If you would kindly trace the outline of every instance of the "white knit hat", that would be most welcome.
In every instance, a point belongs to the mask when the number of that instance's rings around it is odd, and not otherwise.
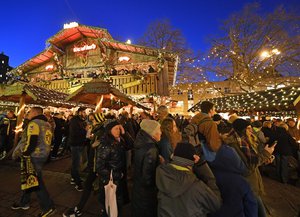
[[[156,120],[143,119],[141,123],[140,124],[141,129],[145,131],[145,132],[151,136],[155,135],[160,128],[160,126],[161,126],[159,122],[155,121]]]

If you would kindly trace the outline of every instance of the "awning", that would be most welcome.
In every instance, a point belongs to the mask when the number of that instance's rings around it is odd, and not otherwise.
[[[116,88],[112,87],[109,83],[99,79],[97,79],[90,82],[83,84],[83,86],[67,97],[66,100],[75,102],[80,103],[92,104],[94,105],[98,103],[99,97],[102,97],[102,108],[120,109],[121,108],[126,105],[130,104],[137,107],[147,110],[151,110],[130,98],[129,96],[121,92]]]
[[[25,103],[28,104],[34,104],[46,106],[63,107],[70,108],[78,106],[89,108],[87,107],[94,107],[90,105],[79,105],[73,102],[69,102],[65,100],[68,95],[68,94],[63,93],[48,89],[22,82],[17,82],[11,85],[4,86],[0,93],[0,100],[14,102],[18,103],[23,93],[25,93]]]

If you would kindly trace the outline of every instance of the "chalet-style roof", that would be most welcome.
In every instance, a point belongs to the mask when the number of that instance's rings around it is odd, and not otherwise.
[[[108,32],[107,30],[102,28],[83,25],[79,25],[76,27],[64,29],[60,31],[56,34],[47,40],[47,44],[48,43],[63,50],[65,46],[75,41],[77,41],[84,38],[98,38],[110,40],[112,37]]]
[[[43,51],[32,58],[28,60],[13,70],[20,70],[24,73],[32,70],[48,62],[53,58],[54,52],[59,54],[63,54],[66,46],[81,39],[85,38],[89,38],[100,39],[99,43],[101,43],[108,48],[122,51],[127,52],[138,53],[150,56],[158,56],[160,51],[159,49],[141,46],[115,41],[106,29],[101,28],[82,25],[78,25],[77,27],[70,28],[61,30],[56,34],[47,40],[49,47]],[[175,59],[177,56],[170,52],[164,51],[163,54],[164,58],[169,59]],[[174,77],[174,73],[171,74],[172,78]]]
[[[73,102],[69,102],[65,100],[68,95],[68,94],[63,93],[48,89],[22,82],[17,82],[13,84],[5,86],[1,92],[0,95],[0,100],[2,100],[19,103],[20,98],[25,92],[25,103],[28,104],[35,104],[39,105],[48,106],[63,107],[70,108],[78,106],[85,107],[92,107],[94,106],[86,105],[79,105]]]
[[[208,99],[207,100],[215,104],[217,112],[227,112],[235,110],[236,111],[284,111],[295,110],[296,105],[299,105],[300,97],[300,86],[290,86],[285,88],[268,90],[256,92],[247,93],[239,95],[223,97]],[[199,101],[197,104],[188,110],[193,112],[200,111],[200,105],[202,101]]]
[[[73,101],[79,103],[83,103],[95,105],[97,102],[99,96],[103,96],[102,107],[102,108],[106,108],[119,109],[126,105],[130,104],[137,107],[147,110],[151,110],[150,109],[146,107],[135,101],[125,94],[121,92],[116,88],[112,87],[109,83],[99,79],[95,80],[93,80],[90,82],[83,84],[84,85],[71,94],[66,98],[66,100]]]

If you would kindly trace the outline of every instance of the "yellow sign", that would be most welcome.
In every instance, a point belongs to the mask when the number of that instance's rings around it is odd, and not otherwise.
[[[142,80],[135,80],[137,81],[133,81],[128,83],[122,84],[122,87],[125,89],[131,87],[136,86],[142,83]]]

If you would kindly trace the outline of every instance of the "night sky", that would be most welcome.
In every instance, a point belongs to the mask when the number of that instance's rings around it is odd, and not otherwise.
[[[16,0],[13,1],[7,0],[1,2],[0,6],[1,16],[0,52],[3,52],[10,57],[10,65],[14,68],[44,50],[46,40],[51,37],[63,28],[63,24],[74,21],[81,24],[106,28],[115,39],[123,41],[130,39],[134,45],[145,31],[147,27],[153,20],[168,18],[174,27],[181,29],[189,45],[192,49],[205,51],[209,46],[208,41],[209,36],[217,34],[221,25],[221,21],[225,19],[232,13],[241,10],[245,4],[253,1],[239,0],[212,0],[208,1],[198,0],[125,0],[108,0],[104,1],[100,0]],[[260,3],[264,12],[270,12],[277,6],[282,4],[288,8],[294,8],[300,5],[299,0],[261,0]]]

